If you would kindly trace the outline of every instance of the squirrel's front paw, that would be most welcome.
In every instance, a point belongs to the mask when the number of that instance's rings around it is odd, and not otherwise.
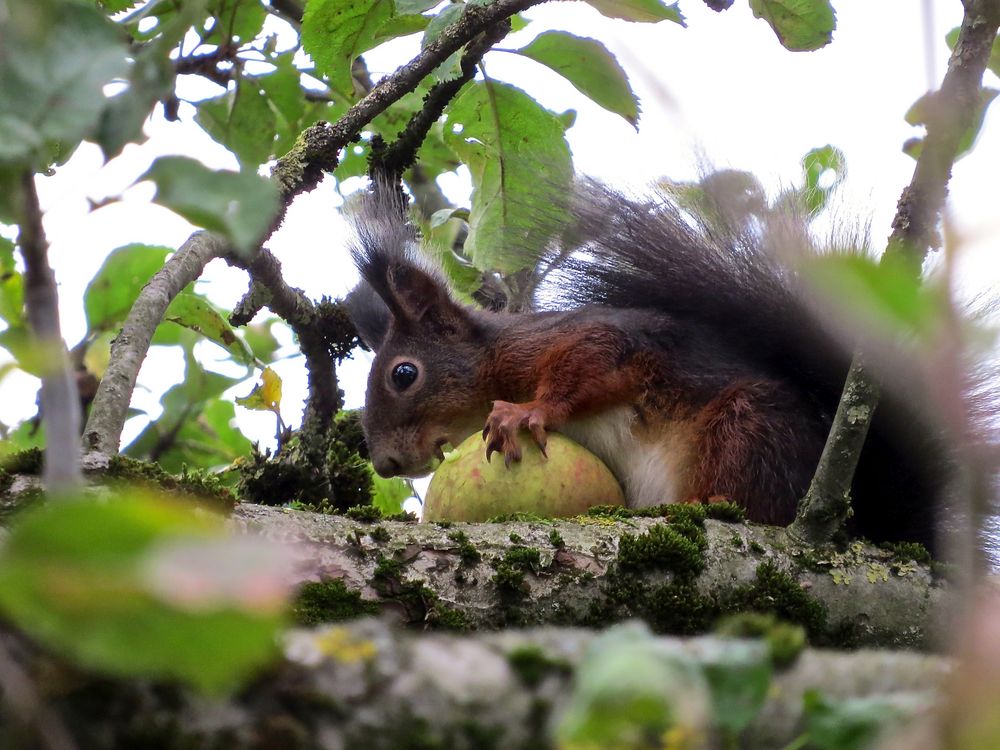
[[[495,401],[483,432],[483,438],[486,442],[486,457],[488,462],[493,452],[502,452],[507,468],[512,462],[521,460],[521,451],[517,436],[518,431],[523,428],[528,428],[544,456],[547,439],[544,415],[540,409],[534,408],[529,404],[518,404],[502,401]]]

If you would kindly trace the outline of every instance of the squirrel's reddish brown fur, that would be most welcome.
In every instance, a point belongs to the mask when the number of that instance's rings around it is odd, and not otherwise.
[[[561,310],[512,314],[485,311],[454,302],[443,279],[422,260],[398,206],[370,199],[357,218],[358,240],[353,251],[364,281],[348,299],[348,308],[365,342],[375,351],[363,421],[374,466],[382,476],[425,473],[445,442],[455,444],[481,429],[487,454],[497,452],[509,463],[520,459],[520,440],[533,439],[544,448],[547,430],[564,431],[602,458],[621,481],[631,507],[724,497],[744,506],[751,521],[789,523],[816,467],[849,361],[801,299],[796,279],[762,248],[760,233],[728,232],[661,199],[635,202],[601,186],[585,183],[570,212],[582,254],[562,253],[553,286],[562,293]],[[911,413],[889,399],[869,438],[852,494],[858,529],[870,538],[931,540],[933,503],[943,462],[929,431],[918,429]],[[907,429],[896,429],[902,413]]]

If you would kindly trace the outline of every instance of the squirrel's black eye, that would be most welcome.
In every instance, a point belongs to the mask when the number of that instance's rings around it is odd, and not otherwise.
[[[394,367],[391,375],[393,384],[401,390],[408,388],[418,378],[418,369],[416,365],[408,362],[402,362]]]

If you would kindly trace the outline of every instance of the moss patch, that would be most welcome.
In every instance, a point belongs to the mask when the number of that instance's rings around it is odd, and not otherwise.
[[[801,625],[811,637],[820,636],[826,630],[827,616],[825,607],[806,592],[792,576],[780,570],[772,562],[764,562],[757,566],[755,583],[736,591],[731,601],[727,602],[727,611],[751,611],[761,613],[770,613],[785,621]]]
[[[524,578],[525,573],[532,572],[537,572],[540,566],[540,554],[539,550],[521,545],[516,545],[509,548],[501,559],[495,563],[496,573],[492,579],[502,593],[524,595],[528,590]]]
[[[569,674],[572,670],[571,666],[565,661],[548,656],[541,647],[531,644],[527,644],[518,647],[509,652],[507,656],[510,665],[523,684],[530,689],[537,687],[545,677],[551,674]]]
[[[228,511],[234,507],[236,498],[220,477],[208,471],[183,469],[180,475],[170,474],[157,464],[136,459],[121,454],[111,457],[108,467],[101,475],[110,480],[131,484],[147,485],[170,492],[178,492],[208,502],[212,505]]]
[[[299,588],[291,606],[292,618],[296,624],[306,626],[336,622],[379,613],[380,608],[377,603],[363,600],[359,592],[348,589],[342,580],[330,579],[325,581],[304,583]]]
[[[478,564],[481,560],[481,554],[465,533],[461,531],[450,532],[448,538],[458,545],[458,551],[462,565],[471,566]]]
[[[471,625],[466,615],[460,611],[446,605],[437,595],[420,581],[413,581],[405,579],[405,566],[401,562],[380,554],[376,566],[371,582],[372,586],[384,600],[392,601],[400,605],[408,623],[417,623],[446,630],[461,631],[469,629]]]
[[[9,453],[0,460],[0,470],[10,474],[41,475],[43,467],[43,451],[39,448],[35,447]]]

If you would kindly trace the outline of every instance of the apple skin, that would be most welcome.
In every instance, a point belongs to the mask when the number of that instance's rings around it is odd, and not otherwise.
[[[506,469],[502,454],[494,454],[490,463],[486,461],[484,440],[476,433],[447,455],[435,472],[428,489],[423,508],[423,521],[482,522],[497,516],[520,512],[545,517],[568,517],[578,515],[595,505],[625,505],[622,489],[607,466],[595,455],[566,436],[556,433],[548,434],[547,459],[526,432],[521,438],[522,460]]]

